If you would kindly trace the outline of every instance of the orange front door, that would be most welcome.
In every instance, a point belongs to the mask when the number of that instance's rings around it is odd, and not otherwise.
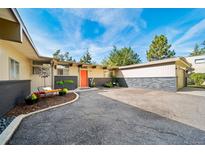
[[[88,87],[88,74],[87,70],[80,70],[80,87]]]

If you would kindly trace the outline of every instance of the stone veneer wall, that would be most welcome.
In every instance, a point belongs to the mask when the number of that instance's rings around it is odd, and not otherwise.
[[[177,84],[177,78],[175,77],[146,77],[144,78],[118,78],[118,81],[121,87],[125,87],[142,88],[155,89],[160,90],[173,91],[177,91],[177,87],[176,82]]]
[[[15,105],[20,103],[24,103],[24,98],[30,94],[31,86],[30,80],[9,80],[5,81],[0,81],[0,116],[4,114],[14,107]]]

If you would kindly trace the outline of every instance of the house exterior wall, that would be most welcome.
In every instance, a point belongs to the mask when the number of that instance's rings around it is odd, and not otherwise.
[[[180,89],[184,87],[185,85],[185,69],[184,71],[181,67],[180,69],[180,66],[177,66],[176,72],[177,78],[177,89]]]
[[[15,48],[3,42],[6,42],[1,40],[0,41],[0,100],[1,98],[0,105],[0,115],[2,115],[6,113],[7,112],[18,103],[20,103],[24,102],[24,98],[28,95],[30,94],[31,86],[31,73],[32,69],[31,60],[26,57]],[[19,79],[17,80],[10,80],[9,75],[9,69],[10,71],[9,64],[9,59],[11,58],[19,62]]]
[[[88,71],[88,81],[90,87],[91,85],[91,81],[94,81],[96,86],[96,87],[100,87],[104,85],[107,81],[108,82],[112,81],[111,76],[111,72],[113,72],[113,71],[106,69],[100,68],[102,67],[99,67],[95,68],[89,68]]]
[[[108,75],[109,71],[106,69],[105,69],[97,67],[98,68],[88,68],[88,77],[91,78],[104,78],[109,77],[109,73]]]
[[[103,68],[98,66],[95,68],[89,67],[85,68],[81,68],[79,67],[75,64],[73,64],[73,65],[69,67],[68,72],[65,74],[61,76],[64,77],[62,76],[73,77],[77,77],[77,87],[81,86],[80,85],[80,70],[87,70],[88,72],[88,78],[89,82],[87,83],[90,83],[90,80],[93,79],[94,79],[94,80],[96,84],[96,86],[102,86],[105,82],[110,81],[111,81],[110,74],[111,71],[107,70],[109,69],[103,69]],[[57,73],[57,69],[54,69],[54,77],[55,78],[55,76],[60,76]],[[54,78],[54,86],[55,84],[55,80],[57,79],[61,79],[58,77],[55,79]],[[74,84],[76,84],[75,82]],[[55,87],[57,87],[56,85]],[[75,81],[76,83],[76,80]]]
[[[136,68],[120,69],[117,71],[117,75],[118,81],[120,84],[120,86],[127,87],[145,88],[152,89],[164,90],[171,91],[176,91],[177,89],[176,80],[176,70],[175,72],[176,67],[174,63],[170,64],[163,64],[159,65],[142,67]]]
[[[56,84],[57,81],[66,80],[72,80],[73,82],[73,84],[65,83],[64,87],[70,89],[68,90],[73,90],[77,88],[78,87],[77,82],[78,84],[78,80],[77,76],[55,76],[54,79],[54,87],[55,89],[62,88],[62,86]]]
[[[121,69],[118,71],[117,72],[117,77],[121,77],[130,78],[135,77],[133,78],[150,77],[174,77],[176,76],[175,71],[175,64],[171,64],[167,65],[152,66],[136,68],[125,69]]]
[[[23,103],[26,96],[30,94],[30,80],[12,80],[10,81],[0,81],[0,115],[1,116],[8,112],[11,109],[17,104]]]
[[[19,62],[19,66],[20,70],[19,75],[19,80],[31,80],[32,68],[32,61],[20,53],[17,49],[9,45],[4,43],[5,42],[0,40],[0,59],[1,67],[0,76],[0,80],[9,80],[9,58],[11,58]]]
[[[41,78],[39,75],[33,74],[31,78],[31,91],[34,92],[32,91],[37,91],[38,89],[38,87],[43,87],[44,85],[44,78]],[[52,87],[51,78],[51,73],[50,76],[46,78],[45,79],[45,86]]]
[[[194,69],[193,72],[198,73],[205,73],[205,63],[198,63],[198,65],[195,61],[195,60],[200,59],[205,59],[205,55],[200,55],[202,56],[198,56],[186,57],[186,59],[187,61],[192,64],[192,68]]]
[[[142,77],[138,78],[133,77],[131,78],[117,78],[118,81],[121,87],[125,87],[140,88],[144,88],[156,90],[162,90],[171,91],[175,91],[177,90],[176,83],[177,80],[176,77],[145,77],[147,78]]]

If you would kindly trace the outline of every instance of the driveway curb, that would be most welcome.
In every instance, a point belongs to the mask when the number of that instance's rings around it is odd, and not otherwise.
[[[65,103],[53,106],[51,106],[51,107],[36,111],[26,114],[23,114],[16,117],[7,127],[1,134],[0,137],[0,145],[5,145],[10,139],[20,124],[23,119],[37,113],[43,112],[48,110],[60,107],[65,105],[70,104],[78,100],[79,99],[79,95],[76,92],[72,91],[76,96],[76,98],[75,99]]]

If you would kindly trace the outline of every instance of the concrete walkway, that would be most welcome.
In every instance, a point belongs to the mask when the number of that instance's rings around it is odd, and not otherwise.
[[[75,103],[58,108],[33,115],[23,120],[20,126],[8,144],[205,144],[205,132],[200,130],[166,118],[157,115],[123,103],[111,99],[98,94],[99,91],[80,92],[80,99]]]
[[[205,89],[199,88],[184,87],[184,88],[177,92],[177,93],[182,94],[186,94],[190,95],[201,96],[205,97]]]

